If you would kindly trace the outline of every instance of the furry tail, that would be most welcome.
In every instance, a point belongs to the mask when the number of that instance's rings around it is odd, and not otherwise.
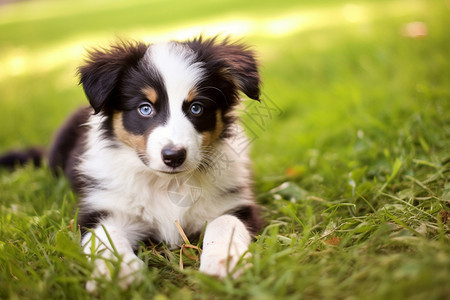
[[[59,175],[63,171],[73,183],[73,178],[75,173],[73,169],[77,161],[79,155],[82,151],[84,145],[83,141],[89,127],[85,125],[94,111],[88,107],[82,107],[73,113],[57,132],[50,147],[46,150],[40,147],[31,147],[25,150],[13,151],[0,155],[0,168],[6,168],[12,170],[18,167],[31,163],[36,166],[40,166],[47,162],[50,170],[56,175]]]
[[[4,154],[0,156],[0,168],[6,168],[11,170],[17,167],[23,166],[29,163],[33,163],[36,166],[41,166],[43,160],[45,155],[44,149],[40,148],[30,148],[25,150],[11,151]]]

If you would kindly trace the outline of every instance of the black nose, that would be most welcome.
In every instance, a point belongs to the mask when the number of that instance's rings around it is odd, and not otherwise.
[[[181,166],[184,162],[186,158],[186,153],[187,153],[185,148],[179,147],[172,145],[168,145],[163,148],[161,152],[162,159],[165,164],[170,167],[175,168]]]

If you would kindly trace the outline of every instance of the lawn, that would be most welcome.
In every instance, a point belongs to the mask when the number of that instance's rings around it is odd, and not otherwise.
[[[76,71],[86,47],[104,45],[120,36],[149,41],[186,38],[200,34],[224,33],[243,38],[259,54],[263,84],[262,104],[247,100],[241,108],[242,123],[250,136],[257,200],[262,206],[267,225],[250,247],[252,267],[237,279],[218,280],[199,273],[195,255],[183,256],[184,270],[179,267],[180,250],[169,251],[164,245],[142,246],[138,254],[149,266],[142,281],[125,292],[118,288],[116,279],[103,283],[98,295],[90,295],[83,288],[94,266],[80,253],[80,234],[70,225],[76,214],[77,196],[72,193],[65,178],[54,178],[47,168],[29,166],[10,172],[0,169],[0,299],[7,299],[217,299],[448,299],[450,292],[450,37],[450,1],[431,0],[355,1],[236,1],[95,1],[28,1],[0,5],[0,152],[34,145],[47,146],[53,133],[71,110],[86,103],[82,90],[78,85]]]

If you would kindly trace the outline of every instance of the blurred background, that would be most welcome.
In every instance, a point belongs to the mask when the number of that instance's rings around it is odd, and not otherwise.
[[[143,40],[149,43],[164,40],[192,38],[201,34],[231,36],[250,44],[259,56],[263,81],[263,105],[257,106],[248,100],[242,110],[244,125],[252,140],[252,147],[258,184],[275,181],[281,176],[298,176],[320,165],[320,159],[325,160],[321,168],[329,168],[330,173],[340,162],[350,169],[361,163],[362,158],[354,159],[359,154],[388,157],[403,146],[392,148],[400,136],[397,129],[420,118],[441,120],[437,126],[448,125],[445,116],[449,100],[449,1],[427,0],[358,1],[266,0],[251,1],[225,0],[166,1],[120,0],[47,0],[17,1],[7,0],[0,3],[0,151],[32,145],[48,145],[55,130],[72,109],[87,103],[77,78],[76,69],[81,62],[87,48],[107,45],[118,38]],[[429,147],[443,138],[430,132],[420,134],[417,142]]]
[[[216,281],[192,270],[178,271],[178,251],[162,251],[156,255],[154,247],[140,247],[140,256],[150,266],[143,283],[128,293],[120,293],[116,277],[97,298],[114,299],[300,299],[401,299],[448,299],[450,261],[448,220],[450,215],[450,0],[193,0],[189,1],[145,0],[36,0],[26,1],[0,0],[0,152],[32,146],[48,146],[55,130],[74,109],[87,103],[82,87],[78,85],[77,69],[89,47],[105,47],[117,38],[154,41],[191,38],[201,34],[231,36],[252,46],[258,55],[263,83],[261,103],[247,99],[241,107],[242,124],[252,143],[242,145],[250,148],[255,176],[255,193],[268,226],[251,247],[252,265],[238,281]],[[51,177],[48,169],[28,166],[14,172],[0,171],[0,299],[42,299],[57,298],[88,299],[84,286],[93,268],[79,252],[79,235],[72,231],[76,200],[65,179]]]

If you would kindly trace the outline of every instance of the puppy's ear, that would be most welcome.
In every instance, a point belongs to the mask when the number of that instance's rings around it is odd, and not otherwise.
[[[236,81],[240,90],[250,98],[256,100],[260,101],[260,79],[257,61],[254,52],[244,45],[237,43],[229,43],[228,39],[225,39],[219,47],[219,54],[225,61],[231,74]]]
[[[229,80],[234,83],[237,87],[251,99],[259,100],[260,90],[260,80],[256,58],[254,53],[246,46],[242,44],[230,42],[229,38],[219,41],[220,37],[204,38],[202,35],[190,41],[186,41],[187,45],[197,53],[200,60],[206,63],[210,69],[217,70]]]
[[[85,64],[78,68],[78,72],[80,75],[80,84],[82,84],[87,97],[96,114],[100,112],[109,103],[114,101],[118,97],[117,88],[121,76],[126,69],[136,66],[138,62],[144,55],[148,47],[147,45],[135,42],[122,42],[124,41],[112,45],[108,48],[96,49],[89,51]]]

